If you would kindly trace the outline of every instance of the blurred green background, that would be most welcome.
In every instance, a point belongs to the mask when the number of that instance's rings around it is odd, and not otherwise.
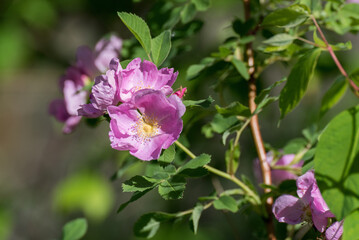
[[[131,37],[117,16],[117,11],[133,12],[145,18],[147,13],[154,5],[155,1],[104,0],[0,0],[0,99],[2,110],[0,117],[0,239],[23,240],[60,239],[62,226],[69,220],[82,216],[89,220],[89,230],[83,239],[136,239],[132,233],[132,225],[142,214],[152,211],[162,211],[175,212],[191,208],[195,205],[197,197],[209,194],[213,191],[211,181],[219,180],[210,176],[189,181],[183,200],[165,201],[154,191],[128,207],[120,214],[116,214],[117,207],[131,196],[121,192],[121,182],[142,171],[146,162],[133,165],[126,174],[116,181],[109,180],[117,170],[124,155],[110,148],[108,136],[109,125],[105,122],[96,128],[90,128],[82,124],[70,137],[61,133],[62,125],[47,114],[48,105],[52,99],[62,96],[58,88],[58,79],[75,59],[75,53],[78,46],[87,45],[93,48],[97,40],[104,35],[113,32],[125,39]],[[200,99],[214,93],[210,87],[215,79],[188,83],[184,81],[186,68],[213,52],[221,42],[232,34],[231,23],[235,17],[242,17],[242,1],[232,0],[213,1],[212,6],[207,12],[199,13],[196,18],[204,20],[204,25],[198,35],[190,38],[188,44],[189,51],[174,57],[172,66],[180,72],[178,85],[189,86],[188,99]],[[279,115],[277,103],[273,104],[260,115],[260,122],[264,140],[277,148],[283,147],[287,141],[301,135],[301,130],[317,120],[321,97],[339,73],[328,54],[323,54],[320,58],[314,80],[300,106],[277,126]],[[232,239],[239,235],[244,239],[258,239],[264,235],[259,230],[262,223],[258,216],[250,212],[239,214],[222,213],[209,209],[202,216],[199,227],[199,233],[195,236],[190,230],[186,221],[173,225],[164,225],[154,239]],[[201,127],[207,122],[201,121],[185,128],[194,153],[206,152],[213,155],[212,165],[224,170],[223,151],[220,136],[207,140],[201,133]],[[351,34],[339,37],[327,32],[330,42],[352,40],[353,47],[351,51],[338,53],[338,57],[349,72],[359,67],[358,56],[359,51],[358,36]],[[253,179],[252,162],[255,152],[250,133],[247,129],[241,141],[241,163],[239,171]],[[287,75],[291,67],[281,64],[275,64],[266,70],[259,81],[259,88],[267,86]],[[349,91],[346,96],[320,123],[321,128],[338,112],[357,103],[357,99]],[[224,187],[235,187],[223,181]],[[246,84],[239,84],[237,88],[246,88]],[[279,89],[274,93],[279,94]]]

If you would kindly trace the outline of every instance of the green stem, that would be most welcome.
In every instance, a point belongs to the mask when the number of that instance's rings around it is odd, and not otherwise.
[[[192,213],[194,209],[188,209],[190,210],[183,211],[176,214],[175,215],[176,217],[180,217],[191,214]],[[213,201],[209,203],[204,206],[203,209],[204,210],[208,209],[213,203]]]
[[[254,201],[254,204],[257,205],[261,204],[261,202],[259,196],[254,192],[250,188],[237,178],[234,176],[232,176],[222,171],[208,165],[204,165],[203,167],[207,169],[210,172],[224,178],[229,180],[236,184],[240,187],[246,192],[248,196],[252,197]],[[187,148],[182,144],[180,142],[176,141],[175,144],[179,147],[189,156],[193,159],[196,158],[196,155],[195,155]]]
[[[247,127],[250,122],[250,119],[247,119],[245,123],[243,125],[236,133],[236,135],[232,150],[231,149],[229,164],[229,168],[228,172],[231,176],[234,175],[234,152],[235,150],[238,146],[240,137],[245,128]]]

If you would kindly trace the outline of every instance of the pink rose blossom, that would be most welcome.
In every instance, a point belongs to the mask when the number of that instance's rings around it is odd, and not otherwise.
[[[141,89],[147,89],[160,90],[166,95],[172,94],[172,86],[177,77],[178,73],[171,68],[163,68],[158,70],[155,64],[145,60],[142,62],[140,58],[136,58],[127,65],[126,69],[122,69],[118,59],[112,59],[110,65],[110,69],[103,75],[96,77],[94,86],[92,88],[90,99],[91,103],[82,106],[82,107],[79,111],[79,115],[90,117],[99,117],[106,111],[107,107],[116,105],[120,102],[129,102],[134,94]]]
[[[266,160],[270,164],[271,168],[271,172],[272,182],[273,185],[278,185],[282,182],[286,180],[293,179],[297,179],[298,177],[297,175],[292,172],[287,170],[275,169],[275,167],[280,166],[284,166],[293,168],[301,168],[304,162],[302,161],[297,162],[299,163],[291,164],[295,156],[295,154],[286,154],[282,156],[275,162],[273,160],[273,153],[268,151]],[[259,159],[257,157],[254,161],[254,173],[257,180],[260,184],[263,181],[261,176]]]
[[[108,112],[111,118],[109,135],[112,148],[119,150],[129,150],[132,155],[142,160],[149,160],[158,159],[162,149],[166,149],[177,140],[182,130],[183,124],[181,118],[185,111],[185,107],[179,98],[174,95],[166,97],[164,93],[158,90],[144,89],[136,92],[132,99],[131,103],[124,103],[118,106],[112,106],[108,107]]]
[[[322,197],[316,182],[313,171],[309,171],[297,179],[297,192],[299,199],[291,195],[283,195],[277,198],[273,206],[273,213],[279,222],[284,222],[290,224],[297,224],[303,222],[303,221],[312,222],[319,232],[324,232],[327,225],[328,219],[334,216],[330,211],[323,198]]]
[[[84,86],[90,83],[91,79],[100,72],[105,70],[103,67],[103,63],[107,61],[107,66],[112,58],[117,57],[122,44],[122,40],[116,36],[112,36],[109,40],[101,39],[97,44],[94,51],[85,46],[82,46],[77,49],[76,58],[76,62],[74,66],[69,67],[65,75],[60,78],[60,88],[64,96],[63,100],[54,100],[49,107],[49,113],[54,116],[57,120],[65,123],[63,130],[64,133],[71,133],[81,120],[81,118],[78,114],[78,109],[87,102],[88,95],[87,91],[83,90]]]

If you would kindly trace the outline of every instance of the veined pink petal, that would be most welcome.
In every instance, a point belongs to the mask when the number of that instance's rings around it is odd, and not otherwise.
[[[326,239],[327,240],[339,240],[343,233],[343,220],[339,222],[338,221],[334,223],[327,229],[325,233]]]
[[[276,218],[279,222],[284,222],[290,224],[297,224],[302,222],[303,220],[303,215],[305,212],[306,206],[305,204],[302,200],[295,197],[291,195],[283,195],[276,199],[276,200],[273,206],[273,213]]]

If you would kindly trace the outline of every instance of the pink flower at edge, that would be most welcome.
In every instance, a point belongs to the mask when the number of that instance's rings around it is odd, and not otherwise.
[[[269,151],[266,155],[267,157],[267,161],[270,165],[271,166],[271,170],[272,184],[274,185],[278,185],[282,182],[286,180],[293,179],[297,179],[298,177],[297,175],[292,172],[285,170],[275,169],[274,166],[290,166],[294,168],[300,168],[302,167],[304,163],[303,161],[299,161],[298,163],[291,165],[291,163],[293,160],[295,156],[295,154],[286,154],[282,156],[273,164],[273,153]],[[258,183],[259,183],[263,182],[260,169],[259,159],[257,157],[254,161],[253,165],[254,169],[254,173]]]
[[[81,116],[78,116],[78,110],[80,106],[86,104],[88,96],[88,92],[82,89],[86,86],[95,75],[104,70],[101,66],[100,62],[102,63],[108,60],[107,65],[112,58],[117,57],[122,45],[122,40],[115,36],[111,36],[110,40],[102,39],[97,43],[94,53],[89,47],[82,46],[77,49],[76,58],[76,62],[74,66],[69,67],[65,75],[60,78],[60,88],[63,93],[64,97],[62,104],[59,104],[59,100],[55,100],[49,104],[49,113],[54,116],[59,121],[65,123],[63,130],[64,133],[71,133],[81,120]]]
[[[326,230],[325,235],[327,240],[339,240],[343,233],[343,220],[339,222],[338,221],[334,223]]]
[[[142,160],[148,161],[149,160],[158,159],[162,149],[166,149],[177,140],[182,130],[183,123],[181,118],[185,111],[185,107],[180,99],[174,95],[168,97],[162,92],[158,90],[145,89],[137,92],[133,97],[131,103],[124,103],[118,106],[112,106],[108,107],[108,112],[111,118],[109,135],[112,148],[119,150],[129,150],[132,155]]]
[[[335,217],[330,211],[321,195],[315,179],[313,171],[309,171],[297,179],[297,193],[299,198],[289,195],[283,195],[277,198],[273,206],[273,213],[279,222],[284,222],[290,224],[297,224],[304,221],[313,222],[314,226],[321,232],[324,232],[329,218]]]
[[[155,64],[145,60],[142,62],[140,58],[136,58],[127,65],[126,69],[122,69],[118,59],[112,59],[110,63],[110,69],[103,75],[96,77],[95,83],[91,91],[90,104],[83,105],[79,111],[79,115],[90,117],[98,117],[102,115],[109,106],[115,106],[120,102],[129,102],[137,91],[144,89],[160,90],[166,95],[172,94],[172,86],[177,77],[178,73],[171,68],[163,68],[158,70]]]

